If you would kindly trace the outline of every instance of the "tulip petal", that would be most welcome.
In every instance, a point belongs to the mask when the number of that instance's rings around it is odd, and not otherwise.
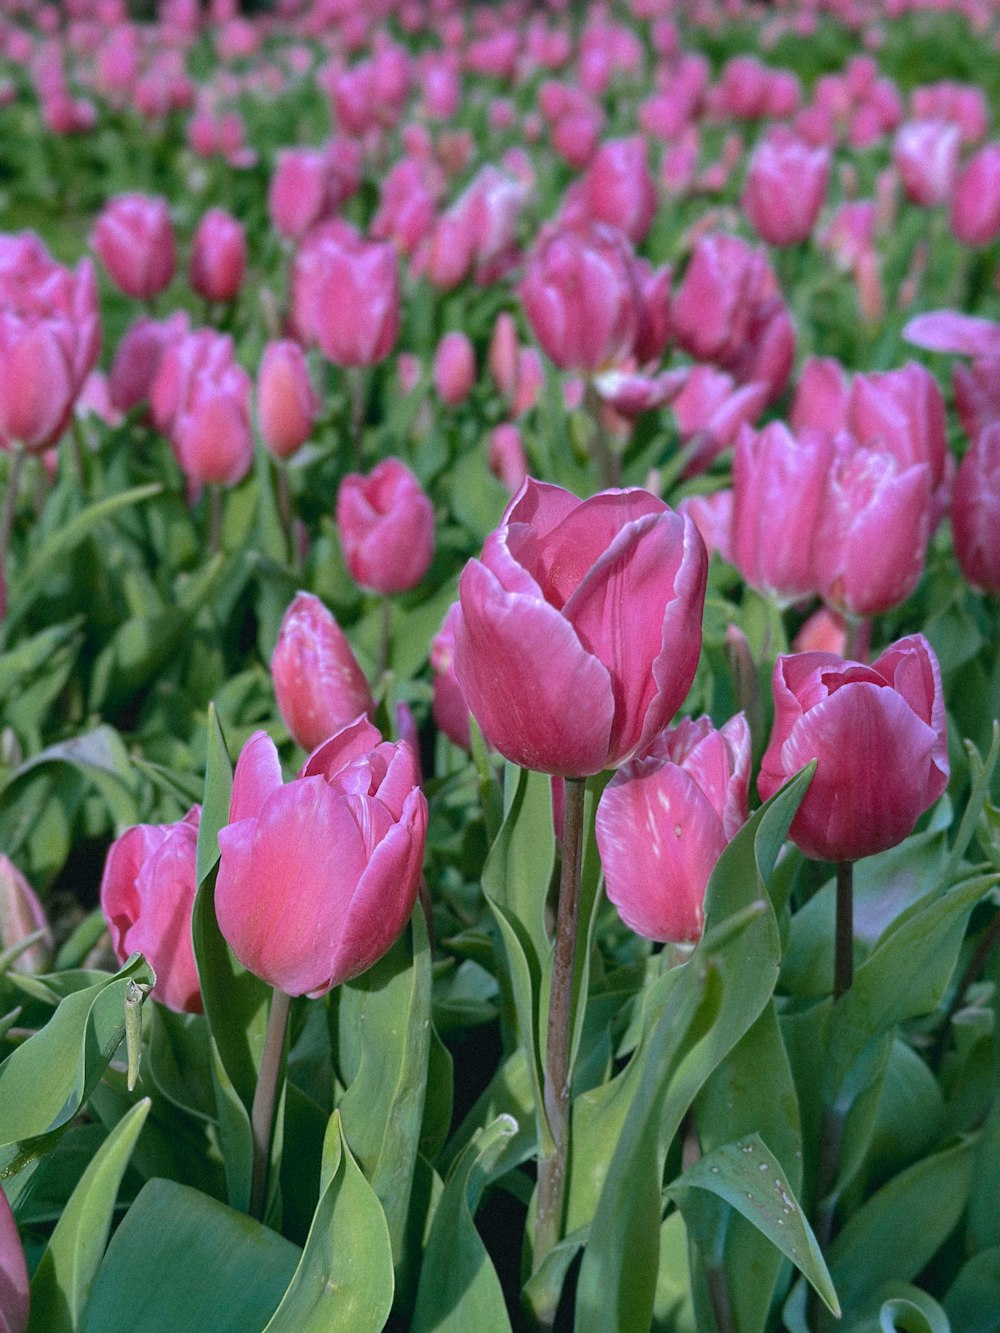
[[[927,771],[936,747],[936,734],[894,689],[866,683],[847,684],[804,714],[782,746],[780,758],[784,774],[791,776],[817,756],[820,762],[791,828],[791,836],[807,855],[825,860],[855,860],[892,847],[907,837],[926,805]]]
[[[317,993],[327,986],[332,958],[344,926],[348,904],[365,869],[367,853],[349,804],[317,776],[291,782],[269,797],[257,821],[243,821],[220,831],[221,859],[214,900],[220,929],[245,967],[289,994]]]
[[[259,731],[254,733],[243,747],[235,768],[231,797],[229,819],[231,824],[245,819],[258,817],[266,799],[283,785],[280,763],[274,742],[266,732]]]
[[[300,771],[299,777],[323,776],[326,781],[330,782],[351,764],[360,759],[367,759],[370,753],[382,740],[381,734],[363,713],[337,732],[314,751]]]
[[[611,681],[605,665],[586,650],[568,620],[539,597],[506,592],[493,572],[475,559],[467,564],[460,582],[462,612],[455,638],[455,671],[470,708],[490,744],[508,759],[534,770],[581,777],[601,771],[606,766],[614,709]]]
[[[563,521],[549,533],[541,544],[541,568],[528,567],[538,580],[546,600],[556,607],[563,607],[602,558],[610,555],[612,546],[621,547],[621,533],[642,518],[668,516],[671,512],[662,501],[644,489],[634,488],[627,490],[602,492],[576,505]]]
[[[713,867],[727,844],[720,819],[693,779],[674,763],[653,766],[637,765],[635,771],[621,770],[604,791],[596,814],[596,835],[610,899],[628,926],[644,937],[667,942],[694,942],[702,931],[704,890]]]
[[[993,321],[948,310],[940,310],[917,316],[906,324],[902,333],[903,339],[928,350],[980,356],[1000,356],[1000,324]]]

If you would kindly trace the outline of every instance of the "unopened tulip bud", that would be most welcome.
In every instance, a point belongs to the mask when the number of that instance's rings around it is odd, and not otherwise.
[[[1000,420],[987,425],[974,439],[959,468],[955,481],[951,505],[951,522],[955,556],[963,573],[973,586],[996,595],[1000,593]]]
[[[209,302],[229,302],[235,299],[242,284],[246,265],[247,251],[243,225],[223,209],[213,208],[204,215],[195,233],[190,263],[189,276],[193,290]]]
[[[363,587],[388,595],[404,591],[420,582],[430,565],[434,547],[434,513],[432,504],[415,476],[397,459],[391,458],[382,462],[367,476],[348,474],[341,482],[336,505],[336,520],[347,567],[355,581]]]
[[[0,854],[0,947],[5,952],[14,950],[32,936],[41,936],[32,943],[20,949],[11,966],[17,971],[32,972],[44,971],[52,949],[53,941],[44,908],[23,874],[6,855]]]
[[[528,466],[521,433],[518,427],[512,423],[501,423],[491,431],[489,446],[489,464],[491,472],[500,480],[511,494],[516,494],[528,473]]]
[[[311,435],[319,404],[311,383],[305,356],[299,344],[290,339],[269,343],[265,348],[258,373],[257,392],[257,414],[262,439],[271,453],[280,458],[290,457]]]
[[[112,199],[104,208],[98,218],[91,237],[91,243],[115,284],[127,295],[137,299],[149,299],[164,290],[172,280],[175,266],[175,247],[173,230],[166,200],[160,197],[150,197],[139,194],[125,194]]]
[[[433,375],[435,388],[442,401],[450,406],[455,406],[467,397],[475,381],[476,375],[475,351],[468,336],[460,331],[452,331],[445,334],[438,345],[434,358]]]

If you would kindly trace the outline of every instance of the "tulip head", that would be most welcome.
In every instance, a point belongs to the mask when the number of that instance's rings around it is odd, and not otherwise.
[[[202,218],[194,236],[189,272],[192,289],[207,301],[229,302],[235,299],[242,284],[246,265],[247,251],[245,232],[241,222],[221,208],[212,208]]]
[[[1000,595],[1000,419],[988,425],[977,435],[958,469],[951,504],[951,527],[956,558],[963,573],[974,587]]]
[[[172,281],[175,265],[175,241],[167,203],[164,198],[132,193],[118,196],[107,203],[98,218],[91,236],[91,243],[115,285],[127,295],[137,299],[149,299],[164,290]]]
[[[432,504],[415,475],[396,458],[385,459],[367,476],[349,474],[343,478],[337,495],[336,522],[348,570],[360,586],[388,595],[408,590],[421,581],[430,566],[434,547],[434,513]]]
[[[257,383],[257,416],[262,440],[273,455],[285,459],[295,453],[310,436],[319,407],[318,399],[311,382],[305,356],[300,345],[291,339],[267,343],[261,360]]]

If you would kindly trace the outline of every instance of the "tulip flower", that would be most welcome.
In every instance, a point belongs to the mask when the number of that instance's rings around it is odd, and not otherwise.
[[[428,809],[418,782],[416,758],[407,743],[383,743],[378,730],[362,717],[344,727],[314,752],[295,780],[284,784],[276,748],[265,732],[255,732],[241,752],[234,774],[229,823],[219,832],[220,860],[215,896],[218,925],[237,957],[250,971],[287,994],[319,996],[366,970],[392,946],[411,914],[419,887]]]
[[[769,799],[788,779],[815,758],[817,769],[790,828],[790,837],[805,854],[816,859],[847,862],[883,851],[902,841],[910,833],[918,817],[944,793],[949,775],[945,711],[939,665],[927,640],[919,633],[896,642],[868,667],[822,651],[778,656],[773,675],[775,718],[771,739],[764,757],[757,787],[763,800]]]
[[[487,540],[480,558],[468,562],[460,580],[461,619],[456,630],[455,670],[471,711],[489,743],[508,759],[535,770],[578,778],[621,764],[650,742],[679,708],[690,686],[699,655],[708,556],[695,527],[645,490],[607,491],[582,502],[563,489],[528,479],[506,510],[500,526]]]
[[[596,817],[596,835],[609,897],[628,926],[642,936],[663,942],[692,943],[701,937],[704,921],[704,897],[708,879],[723,850],[748,817],[748,790],[751,755],[750,730],[741,713],[716,731],[708,718],[688,719],[658,735],[643,754],[620,768],[602,794]]]
[[[113,282],[129,297],[148,300],[163,291],[172,281],[175,265],[175,243],[167,202],[164,198],[133,193],[118,196],[107,203],[98,218],[91,236],[91,245],[104,264]]]
[[[528,464],[521,433],[517,426],[510,422],[498,424],[490,433],[489,444],[489,464],[491,472],[498,478],[512,495],[518,491],[528,473]]]
[[[455,406],[466,398],[475,381],[476,375],[475,351],[469,337],[461,331],[451,331],[443,336],[436,350],[433,365],[433,376],[435,388],[442,401],[450,406]]]
[[[0,853],[0,948],[5,951],[15,948],[29,937],[40,933],[40,937],[17,954],[12,965],[16,971],[43,972],[53,945],[52,935],[43,906],[23,874],[6,855]]]
[[[388,595],[408,590],[421,581],[430,565],[434,547],[434,513],[432,504],[415,476],[398,459],[390,458],[378,465],[367,477],[354,473],[343,477],[337,497],[336,521],[347,567],[353,578],[362,587]]]
[[[959,174],[951,200],[950,223],[953,236],[967,246],[987,246],[1000,235],[1000,142],[993,142],[972,156]]]
[[[951,506],[951,525],[955,555],[962,572],[974,587],[1000,595],[1000,420],[986,426],[975,439],[962,461],[955,480]]]
[[[471,748],[469,710],[454,668],[455,629],[461,615],[460,604],[456,602],[449,607],[438,633],[431,642],[429,660],[434,675],[432,713],[436,726],[457,746],[467,751]]]
[[[257,391],[257,415],[261,436],[266,446],[275,457],[285,459],[295,453],[310,436],[319,407],[318,399],[311,383],[305,356],[300,345],[292,340],[269,342],[264,350],[258,374]]]
[[[5,1192],[0,1188],[0,1328],[5,1333],[25,1333],[28,1326],[30,1301],[28,1272],[23,1249],[15,1220]]]
[[[112,405],[118,411],[123,413],[148,400],[165,351],[173,343],[190,333],[190,322],[186,312],[178,311],[162,322],[142,316],[129,326],[115,350],[109,376],[109,391]]]
[[[279,710],[294,740],[305,750],[311,751],[354,719],[375,710],[369,685],[342,630],[319,598],[300,591],[284,613],[271,662],[271,674]]]
[[[400,296],[396,252],[390,244],[375,243],[352,237],[348,228],[343,228],[339,235],[321,251],[316,272],[316,286],[311,299],[311,329],[325,357],[342,368],[371,366],[385,359],[393,349],[399,330]]]
[[[246,239],[243,226],[238,220],[221,208],[212,208],[202,217],[194,236],[189,272],[192,289],[207,301],[228,303],[236,298],[243,280],[247,255]]]
[[[201,1012],[202,1004],[191,936],[191,920],[197,883],[196,850],[201,807],[195,805],[179,823],[160,825],[139,825],[131,827],[110,845],[100,887],[100,900],[117,958],[123,963],[133,952],[142,952],[157,975],[153,996],[175,1012]]]
[[[764,241],[776,246],[786,246],[800,243],[809,237],[821,211],[826,194],[830,169],[830,152],[823,148],[814,148],[794,137],[782,138],[772,137],[761,141],[750,158],[742,203],[743,208],[753,227]]]
[[[627,138],[607,141],[600,147],[590,163],[583,181],[583,192],[588,214],[595,221],[609,224],[623,231],[633,243],[640,243],[649,231],[657,206],[655,185],[647,164],[647,142],[640,134]]]
[[[900,127],[894,142],[893,157],[908,199],[919,206],[930,207],[946,202],[950,199],[955,182],[961,138],[960,131],[956,125],[944,120],[931,119],[911,121]]]

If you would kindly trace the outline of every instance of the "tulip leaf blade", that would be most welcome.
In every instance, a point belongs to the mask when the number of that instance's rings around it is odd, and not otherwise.
[[[833,1314],[839,1317],[840,1307],[834,1285],[813,1232],[777,1159],[756,1132],[736,1142],[713,1149],[685,1171],[668,1189],[684,1212],[686,1190],[709,1191],[740,1212],[798,1267]]]
[[[392,1250],[386,1217],[376,1195],[352,1155],[346,1139],[340,1112],[336,1109],[330,1119],[326,1137],[338,1139],[336,1154],[324,1147],[325,1174],[329,1174],[300,1260],[279,1306],[265,1328],[265,1333],[325,1333],[336,1326],[361,1333],[380,1333],[391,1311],[394,1289]]]
[[[260,1327],[277,1307],[295,1271],[301,1253],[298,1247],[258,1222],[191,1187],[164,1179],[152,1179],[144,1185],[112,1239],[96,1276],[83,1333],[106,1333],[111,1329],[141,1328],[144,1333],[176,1333],[181,1329],[211,1329],[213,1333],[244,1333]]]
[[[90,1290],[107,1242],[119,1185],[152,1103],[148,1097],[135,1104],[116,1125],[87,1166],[60,1217],[32,1277],[29,1333],[71,1333],[81,1327]]]
[[[141,955],[133,955],[118,973],[64,996],[47,1024],[16,1049],[0,1065],[0,1167],[4,1176],[13,1174],[34,1157],[33,1141],[46,1149],[79,1113],[125,1036],[125,996],[130,981],[152,987],[156,977]]]
[[[507,1115],[500,1115],[476,1135],[456,1160],[438,1202],[424,1256],[414,1313],[410,1327],[412,1333],[464,1333],[469,1329],[488,1329],[492,1333],[510,1333],[511,1326],[499,1279],[473,1220],[483,1191],[498,1161],[502,1161],[506,1144],[518,1131],[517,1121]]]
[[[25,760],[8,775],[1,788],[6,802],[9,798],[10,789],[15,783],[48,764],[65,764],[76,770],[92,783],[105,802],[113,818],[118,833],[140,820],[140,811],[134,771],[125,745],[119,733],[111,725],[101,724],[87,732],[54,744]]]
[[[197,877],[199,885],[204,881],[219,858],[218,832],[228,821],[230,799],[233,777],[233,770],[228,748],[215,705],[210,702],[208,712],[206,758],[206,772],[197,846]]]

